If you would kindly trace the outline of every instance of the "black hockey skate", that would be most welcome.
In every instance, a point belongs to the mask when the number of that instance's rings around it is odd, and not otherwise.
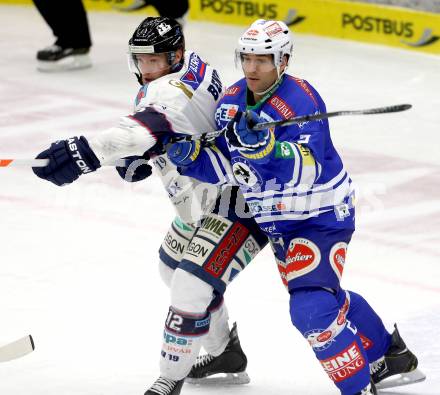
[[[375,386],[374,383],[371,382],[369,385],[359,392],[354,395],[377,395],[377,391]]]
[[[63,48],[60,46],[55,44],[37,52],[38,70],[43,71],[58,71],[80,69],[86,68],[91,66],[91,62],[88,55],[89,51],[89,48]]]
[[[178,381],[176,381],[162,377],[159,377],[151,387],[146,391],[144,395],[179,395],[181,391],[184,381],[183,379]]]
[[[241,347],[238,336],[236,323],[234,323],[229,335],[230,339],[223,353],[216,357],[210,354],[199,356],[196,361],[185,381],[192,384],[203,384],[207,385],[228,384],[246,384],[251,381],[245,370],[247,366],[247,359]]]
[[[407,348],[405,343],[398,332],[397,325],[394,325],[395,329],[392,335],[391,345],[384,356],[370,364],[370,372],[373,381],[376,385],[377,389],[381,389],[405,385],[423,381],[426,377],[424,373],[417,369],[418,361],[415,355]]]

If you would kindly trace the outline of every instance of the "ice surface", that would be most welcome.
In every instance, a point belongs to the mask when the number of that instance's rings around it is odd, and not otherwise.
[[[0,395],[140,395],[157,378],[162,329],[169,303],[167,289],[160,281],[157,266],[157,251],[174,214],[157,177],[134,186],[123,183],[113,169],[107,168],[83,178],[71,186],[59,188],[36,178],[28,168],[0,168],[0,345],[31,332],[36,342],[36,352],[21,359],[0,365]],[[342,286],[361,292],[380,313],[390,331],[396,321],[404,338],[420,359],[420,367],[429,376],[424,383],[392,390],[381,394],[440,395],[440,266],[439,262],[440,226],[440,58],[390,48],[301,35],[296,37],[291,73],[310,81],[324,97],[329,111],[366,108],[402,103],[413,103],[414,109],[399,114],[331,119],[333,139],[358,187],[358,227],[350,247]],[[52,42],[51,32],[35,9],[0,6],[0,157],[31,158],[55,140],[78,134],[91,135],[118,122],[118,117],[129,113],[138,85],[127,69],[125,55],[127,38],[140,21],[137,15],[89,13],[94,45],[91,55],[95,66],[83,71],[47,74],[36,71],[35,52]],[[288,310],[288,296],[278,276],[270,251],[265,249],[226,292],[231,318],[238,321],[240,336],[249,360],[250,385],[228,389],[184,386],[183,394],[321,395],[338,393],[321,369],[308,345],[291,325]],[[241,76],[233,64],[233,48],[243,28],[192,22],[186,28],[188,47],[196,50],[219,69],[228,85]]]

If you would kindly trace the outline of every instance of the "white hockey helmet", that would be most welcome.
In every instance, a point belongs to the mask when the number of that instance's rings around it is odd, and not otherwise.
[[[293,42],[291,34],[286,24],[281,21],[259,19],[252,24],[238,40],[238,45],[236,49],[236,64],[241,64],[242,54],[254,54],[259,55],[272,54],[274,63],[280,78],[281,76],[280,69],[284,56],[287,55],[287,62],[286,69],[292,55]]]

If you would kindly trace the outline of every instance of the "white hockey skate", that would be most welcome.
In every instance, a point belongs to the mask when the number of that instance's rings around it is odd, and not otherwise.
[[[185,380],[187,383],[205,385],[235,385],[246,384],[250,382],[250,378],[246,372],[247,359],[241,347],[237,332],[237,327],[235,322],[230,332],[230,339],[223,353],[216,357],[210,354],[199,356],[191,371]]]
[[[396,324],[395,329],[392,335],[392,339],[390,347],[384,356],[370,364],[370,373],[375,384],[378,390],[388,388],[412,384],[426,380],[426,375],[417,368],[418,362],[416,357],[406,346],[398,331]]]

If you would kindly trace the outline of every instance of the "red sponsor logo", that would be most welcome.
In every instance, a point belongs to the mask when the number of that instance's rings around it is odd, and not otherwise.
[[[217,278],[221,276],[230,263],[235,253],[241,246],[249,233],[248,229],[239,223],[237,221],[226,235],[221,243],[216,249],[213,255],[204,266],[205,270]]]
[[[332,331],[328,330],[323,332],[317,337],[317,341],[321,343],[324,342],[328,341],[331,337],[332,335]]]
[[[289,248],[286,258],[286,262],[288,266],[288,271],[298,271],[310,265],[314,262],[315,258],[315,253],[308,245],[296,243],[293,248]]]
[[[265,28],[264,29],[264,30],[270,38],[271,38],[282,32],[283,32],[283,30],[281,26],[280,26],[278,22],[275,22]]]
[[[284,262],[277,260],[277,265],[281,279],[283,283],[287,288],[288,285],[286,268]]]
[[[341,275],[342,275],[344,267],[346,256],[346,249],[344,248],[339,248],[334,254],[332,258],[335,266]]]
[[[276,209],[279,210],[285,210],[286,208],[285,204],[281,202],[280,202],[276,204]]]
[[[349,302],[348,298],[346,298],[344,304],[340,310],[337,319],[337,324],[340,325],[344,324],[346,320],[346,315],[348,311],[349,307]]]
[[[227,117],[231,119],[235,117],[235,116],[238,111],[238,109],[233,107],[233,108],[228,109],[227,112]]]
[[[366,362],[362,355],[356,342],[354,342],[341,352],[334,356],[328,359],[320,361],[324,369],[330,378],[336,383],[340,382],[352,376],[366,366]]]
[[[288,119],[294,117],[295,115],[294,111],[287,105],[287,103],[278,96],[274,96],[270,99],[269,103],[278,113],[284,119]]]
[[[246,34],[246,35],[251,36],[257,36],[259,34],[258,30],[251,29],[247,31]]]
[[[196,81],[196,78],[193,72],[189,71],[185,76],[187,80],[192,81]]]
[[[368,350],[373,346],[373,342],[370,339],[358,332],[358,336],[359,335],[362,342],[362,347],[363,345],[364,350]]]
[[[309,87],[305,81],[301,79],[295,77],[291,77],[291,79],[297,83],[312,100],[317,107],[318,105],[317,100]]]
[[[240,91],[240,87],[236,86],[233,86],[226,89],[225,96],[235,96]]]

